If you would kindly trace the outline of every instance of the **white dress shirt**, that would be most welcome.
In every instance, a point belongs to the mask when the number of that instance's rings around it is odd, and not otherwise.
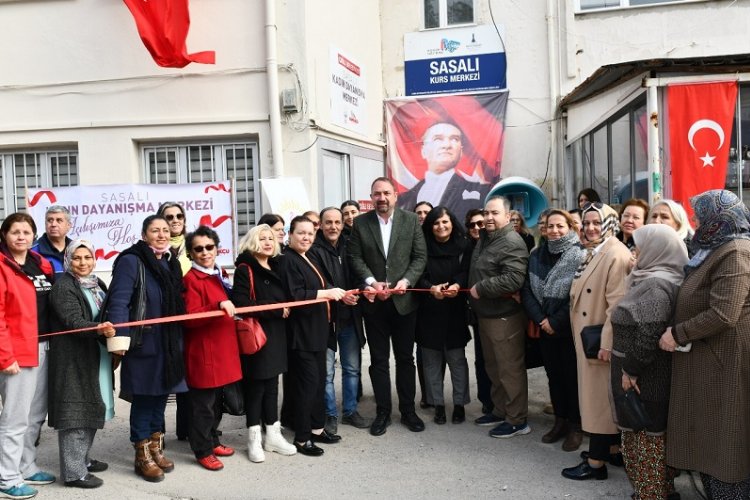
[[[426,201],[430,203],[434,206],[440,205],[441,200],[447,186],[454,174],[454,168],[440,174],[436,174],[429,171],[425,172],[424,183],[418,193],[417,202]]]

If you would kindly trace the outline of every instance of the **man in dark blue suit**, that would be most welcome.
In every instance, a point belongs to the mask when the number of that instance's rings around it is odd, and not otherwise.
[[[462,221],[469,210],[482,207],[491,185],[467,180],[454,170],[461,158],[463,150],[463,134],[456,124],[444,121],[433,124],[424,132],[421,153],[427,163],[428,169],[425,173],[425,178],[398,198],[398,206],[409,211],[413,211],[417,203],[423,201],[430,202],[433,206],[444,205]]]
[[[371,435],[383,435],[391,421],[390,348],[392,342],[396,366],[396,384],[402,423],[415,433],[424,430],[424,423],[415,413],[415,369],[413,356],[418,298],[405,290],[417,282],[426,265],[426,244],[416,214],[396,208],[397,195],[395,187],[390,179],[381,176],[373,182],[370,195],[376,209],[356,218],[349,244],[349,256],[354,277],[364,286],[364,293],[370,302],[363,306],[367,337],[371,358],[370,376],[376,400],[377,414],[370,428]]]

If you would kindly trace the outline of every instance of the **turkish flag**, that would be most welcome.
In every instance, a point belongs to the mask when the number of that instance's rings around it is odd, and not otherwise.
[[[714,83],[668,85],[669,127],[670,153],[673,198],[680,203],[692,216],[692,209],[689,203],[691,197],[711,189],[723,189],[726,183],[727,167],[738,87],[737,81]]]
[[[187,54],[186,39],[190,23],[188,0],[123,0],[135,19],[140,37],[155,61],[159,66],[181,68],[192,62],[211,64],[215,64],[215,51],[209,51]]]

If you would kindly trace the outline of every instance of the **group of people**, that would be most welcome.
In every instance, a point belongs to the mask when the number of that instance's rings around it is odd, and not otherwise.
[[[34,220],[24,212],[8,215],[0,228],[0,279],[5,293],[0,308],[0,493],[7,498],[32,498],[37,492],[31,485],[54,483],[56,476],[35,466],[36,444],[45,418],[58,432],[61,476],[66,486],[94,489],[103,483],[95,474],[109,466],[89,456],[95,435],[113,415],[113,367],[120,367],[120,397],[130,402],[130,429],[135,473],[147,481],[161,481],[175,466],[164,454],[165,412],[168,394],[182,394],[178,433],[185,433],[199,465],[215,472],[235,450],[221,443],[222,401],[227,387],[239,385],[244,401],[249,460],[262,463],[266,452],[323,456],[323,444],[339,443],[338,423],[368,430],[375,437],[386,433],[393,414],[390,362],[392,348],[400,422],[415,433],[426,428],[415,409],[417,380],[421,381],[422,408],[434,408],[434,424],[446,424],[445,371],[448,367],[452,386],[451,423],[465,422],[470,376],[465,350],[474,333],[476,381],[483,414],[474,421],[497,439],[529,434],[526,350],[529,340],[537,343],[548,379],[554,424],[540,439],[571,452],[580,449],[585,432],[590,438],[580,464],[561,470],[564,477],[576,480],[607,479],[607,464],[624,465],[637,499],[679,498],[672,483],[677,470],[698,471],[710,499],[750,498],[750,336],[747,290],[750,285],[750,212],[731,191],[705,192],[692,200],[694,230],[682,205],[666,199],[650,206],[642,200],[629,200],[617,210],[601,202],[595,190],[582,191],[577,210],[548,209],[539,217],[539,243],[508,199],[493,195],[480,207],[456,215],[449,207],[416,200],[412,210],[397,208],[398,193],[391,179],[379,177],[370,186],[374,210],[361,214],[355,200],[292,218],[288,229],[281,215],[265,214],[240,241],[232,280],[215,262],[221,242],[215,231],[204,225],[187,234],[186,214],[180,203],[167,202],[143,221],[141,240],[117,256],[108,288],[95,274],[96,250],[89,241],[67,239],[71,216],[63,206],[51,206],[45,217],[45,233],[38,238]],[[240,352],[235,331],[239,308],[310,300],[304,306],[267,308],[254,314],[266,335],[266,344],[253,355]],[[369,346],[369,372],[376,403],[374,419],[360,415],[362,349]],[[158,318],[219,311],[182,322],[147,322]],[[337,357],[342,371],[341,415],[334,387]],[[633,397],[646,410],[646,424],[632,413]],[[279,376],[283,374],[283,402],[279,410]],[[282,434],[282,426],[294,432],[291,444]]]

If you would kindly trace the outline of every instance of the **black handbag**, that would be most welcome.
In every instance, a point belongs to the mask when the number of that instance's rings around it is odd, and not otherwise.
[[[244,407],[244,399],[242,386],[242,382],[238,381],[224,386],[222,390],[222,405],[223,413],[238,416],[245,415],[246,411]]]
[[[615,402],[617,413],[624,417],[622,423],[626,427],[631,427],[635,433],[652,426],[652,421],[646,410],[644,405],[638,393],[632,388],[615,397]]]
[[[581,339],[585,356],[589,359],[597,359],[599,351],[601,347],[601,340],[602,330],[604,325],[591,325],[584,327],[581,331]]]

